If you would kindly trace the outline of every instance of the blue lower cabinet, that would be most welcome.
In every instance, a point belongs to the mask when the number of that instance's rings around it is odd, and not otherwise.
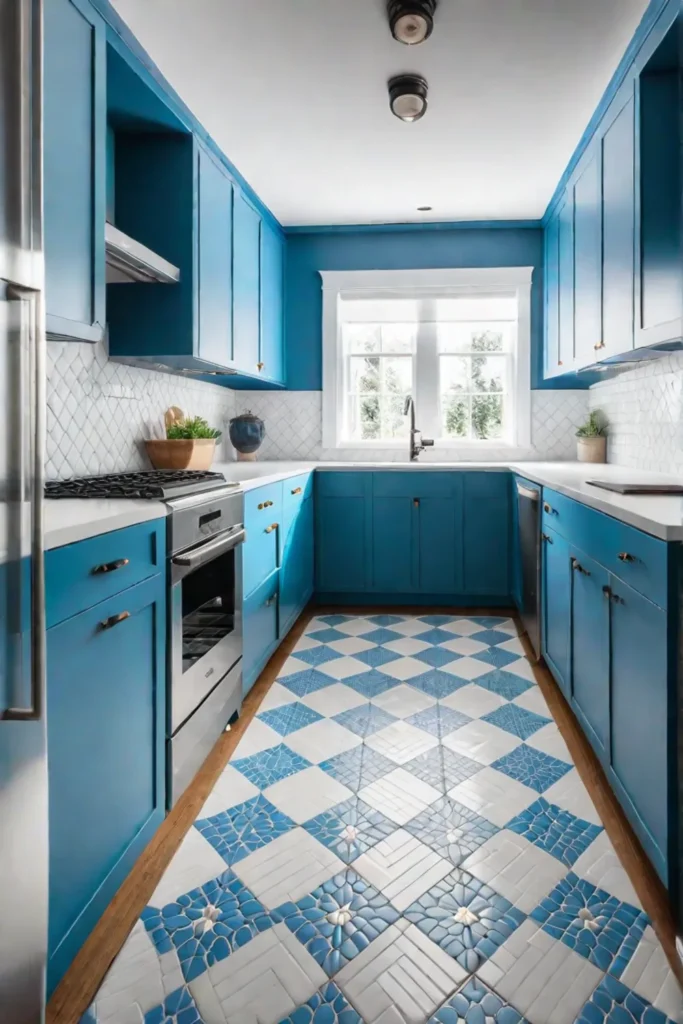
[[[282,482],[249,491],[244,496],[244,520],[246,532],[246,541],[243,552],[243,590],[245,595],[250,594],[280,566],[283,521]]]
[[[48,993],[53,990],[164,817],[165,799],[165,577],[160,574],[52,627],[47,634],[48,678],[47,682],[50,858]]]
[[[315,548],[316,588],[321,593],[363,592],[369,587],[371,574],[371,525],[372,474],[368,472],[316,472]]]
[[[571,701],[587,736],[598,756],[604,762],[608,761],[610,725],[609,686],[609,574],[604,568],[579,549],[570,549],[571,583]]]
[[[391,496],[373,495],[372,506],[371,585],[373,590],[384,593],[406,593],[413,590],[413,519],[414,498],[407,496]]]
[[[244,602],[243,613],[243,696],[247,694],[278,645],[279,634],[278,623],[279,571],[275,570]]]
[[[570,700],[571,692],[569,665],[571,614],[571,574],[569,544],[561,535],[544,526],[542,539],[542,654],[565,697]]]
[[[511,539],[510,498],[511,478],[509,473],[482,472],[463,474],[463,510],[464,518],[462,539],[463,555],[464,592],[469,595],[509,600],[510,590],[510,555]]]
[[[669,714],[669,678],[675,668],[669,666],[667,613],[611,575],[609,582],[611,593],[611,671],[609,683],[611,706],[611,777],[623,807],[660,877],[669,885],[668,864],[675,865],[675,859],[669,860],[669,839],[668,818],[670,799],[668,758],[675,745],[675,716]]]
[[[463,545],[462,541],[463,515],[459,476],[452,480],[456,490],[452,496],[427,495],[419,498],[416,508],[418,535],[416,549],[418,558],[417,575],[417,587],[421,593],[455,595],[463,592]]]
[[[279,634],[280,640],[288,632],[296,619],[310,599],[313,591],[313,573],[314,559],[313,555],[314,537],[314,502],[311,494],[297,507],[296,516],[286,534],[282,558],[282,566],[280,572],[280,613]]]

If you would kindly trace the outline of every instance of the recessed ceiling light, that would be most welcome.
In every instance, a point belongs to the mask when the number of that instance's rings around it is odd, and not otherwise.
[[[387,9],[391,31],[394,38],[401,43],[408,45],[415,45],[423,42],[431,35],[433,28],[433,18],[437,0],[388,0]]]
[[[433,210],[433,207],[428,205],[425,205],[417,207],[417,211],[420,212],[429,212]]]
[[[391,109],[395,116],[406,122],[414,122],[423,117],[427,109],[428,83],[422,76],[411,74],[403,74],[389,80],[388,85]]]

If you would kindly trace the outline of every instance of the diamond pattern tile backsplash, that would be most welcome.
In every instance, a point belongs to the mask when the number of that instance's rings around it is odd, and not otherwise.
[[[674,473],[683,473],[683,353],[676,353],[642,364],[614,378],[594,385],[589,392],[589,408],[603,410],[608,420],[608,461],[631,468]]]
[[[267,435],[258,457],[262,460],[280,460],[405,461],[404,451],[325,450],[322,446],[322,392],[234,392],[221,386],[108,361],[106,346],[49,341],[47,367],[47,479],[149,468],[141,441],[149,435],[148,424],[159,421],[166,408],[176,404],[190,414],[200,414],[225,433],[218,457],[229,461],[235,454],[227,438],[227,424],[233,415],[250,410],[265,420]],[[515,458],[538,459],[571,459],[575,457],[574,431],[587,414],[587,391],[532,391],[532,447]],[[422,461],[461,461],[465,459],[482,459],[480,455],[445,449],[423,453]],[[505,460],[510,454],[504,450],[487,452],[488,461]]]

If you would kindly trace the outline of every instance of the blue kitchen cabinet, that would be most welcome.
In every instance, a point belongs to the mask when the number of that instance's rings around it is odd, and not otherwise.
[[[261,265],[261,218],[244,194],[236,187],[234,194],[233,227],[233,325],[236,365],[242,371],[256,377],[261,371],[261,302],[260,287]]]
[[[511,592],[514,603],[518,611],[522,611],[523,597],[522,590],[523,586],[521,540],[519,532],[519,499],[517,491],[517,481],[530,487],[534,486],[520,477],[513,475],[512,480],[511,509],[511,562],[510,566],[511,584]]]
[[[675,715],[670,713],[669,680],[670,636],[666,612],[634,591],[615,576],[609,576],[610,600],[611,672],[603,687],[610,694],[611,728],[610,776],[624,809],[660,876],[667,884],[669,861],[669,805],[672,794],[668,763],[676,743]]]
[[[544,524],[542,536],[541,596],[542,602],[542,654],[565,697],[569,700],[571,696],[570,661],[571,590],[571,574],[569,544],[563,536]]]
[[[246,533],[246,541],[243,547],[243,588],[245,596],[249,595],[269,576],[281,565],[281,539],[283,507],[283,486],[281,481],[276,483],[248,491],[244,498],[244,521]]]
[[[244,600],[243,611],[243,654],[242,669],[243,695],[246,696],[279,644],[278,622],[278,610],[280,575],[276,569]]]
[[[561,372],[559,348],[559,214],[555,213],[549,220],[544,233],[544,289],[545,293],[544,326],[544,374],[547,379]]]
[[[414,523],[414,503],[419,501],[410,496],[374,494],[372,502],[371,588],[375,591],[386,593],[408,593],[413,589]]]
[[[588,738],[602,762],[608,761],[610,724],[609,687],[609,574],[604,568],[579,549],[570,547],[571,580],[571,646],[570,655],[571,677],[571,702]]]
[[[105,321],[105,255],[104,250],[106,134],[106,25],[87,0],[46,0],[44,7],[44,225],[46,329],[50,337],[98,342],[103,336]]]
[[[457,474],[441,474],[445,477],[450,476],[455,493],[449,494],[428,493],[420,495],[416,509],[417,519],[417,588],[421,593],[431,595],[454,595],[463,592],[463,550],[462,541],[463,519],[461,480]]]
[[[598,358],[607,358],[632,350],[634,343],[634,306],[636,227],[635,102],[632,84],[624,103],[615,104],[616,110],[610,114],[602,136],[602,215],[603,237],[602,264],[602,335]]]
[[[282,557],[280,585],[280,609],[279,638],[284,637],[310,599],[313,591],[314,539],[313,473],[283,481],[283,506]]]
[[[199,171],[198,175],[199,197],[198,220],[198,309],[199,313],[198,340],[199,357],[209,363],[227,367],[232,365],[234,357],[232,331],[232,240],[233,184],[224,167],[206,150],[198,148]]]
[[[51,993],[162,820],[165,806],[165,715],[166,656],[165,577],[160,573],[54,625],[47,633],[47,691],[50,873],[48,989]],[[53,575],[49,587],[67,587],[67,578]]]
[[[285,240],[281,233],[271,224],[263,220],[261,227],[260,304],[261,312],[260,335],[260,354],[258,362],[262,364],[260,376],[280,383],[284,382],[284,278]]]
[[[574,200],[573,189],[568,188],[558,208],[558,337],[557,364],[559,373],[566,373],[575,369],[575,281],[574,277],[575,265],[574,240]]]
[[[370,588],[372,567],[372,472],[333,471],[315,473],[315,553],[316,589],[319,595],[364,592]]]
[[[587,152],[573,187],[574,205],[574,349],[577,366],[586,366],[595,361],[602,345],[602,305],[601,282],[602,258],[602,179],[600,147],[595,143]]]
[[[511,539],[510,496],[511,478],[509,473],[487,472],[468,472],[463,474],[463,530],[462,534],[463,586],[464,594],[491,600],[508,601],[510,594],[510,557]]]

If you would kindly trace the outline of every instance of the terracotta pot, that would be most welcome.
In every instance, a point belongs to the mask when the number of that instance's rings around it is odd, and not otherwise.
[[[579,462],[592,463],[606,463],[606,437],[602,436],[597,437],[577,437],[577,458]]]
[[[210,470],[215,454],[216,439],[208,439],[146,440],[145,444],[148,456],[153,466],[157,469],[180,470],[186,469],[193,470]]]

